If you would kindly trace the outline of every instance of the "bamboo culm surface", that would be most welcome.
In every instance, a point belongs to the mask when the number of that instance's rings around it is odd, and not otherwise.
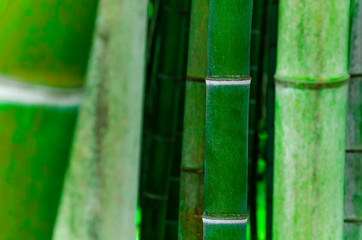
[[[344,233],[344,240],[349,240],[362,239],[362,183],[362,110],[362,0],[354,0],[354,4],[352,7],[352,22],[350,44],[350,64],[349,68],[351,77],[350,81],[349,92],[347,126],[347,134],[345,184],[345,198]]]
[[[67,172],[62,198],[53,239],[58,240],[93,240],[134,239],[136,235],[136,216],[140,145],[141,141],[141,122],[144,78],[147,14],[147,0],[100,0],[89,68],[87,76],[86,93],[81,108],[76,130],[70,165]]]
[[[261,105],[262,93],[263,57],[264,21],[264,12],[265,0],[253,0],[253,7],[252,29],[251,36],[251,52],[250,65],[251,63],[250,75],[253,80],[250,87],[249,114],[249,131],[248,142],[249,140],[248,149],[248,161],[249,171],[248,187],[250,214],[249,221],[251,236],[251,240],[256,240],[258,236],[257,215],[257,187],[258,179],[257,168],[259,156],[259,125],[261,118],[261,113],[262,109]]]
[[[210,240],[223,239],[227,240],[236,239],[246,239],[247,209],[247,174],[248,152],[248,122],[250,75],[250,40],[251,32],[252,0],[236,0],[226,1],[210,0],[209,22],[206,92],[206,118],[205,159],[204,206],[203,224],[204,232],[203,239]]]
[[[267,78],[266,86],[266,115],[267,141],[266,154],[267,170],[266,187],[267,185],[266,200],[267,204],[266,211],[266,240],[272,240],[272,215],[273,211],[272,207],[273,201],[273,172],[274,150],[274,118],[275,114],[274,110],[275,100],[275,85],[274,78],[276,66],[276,55],[278,15],[278,8],[279,0],[268,0],[267,26],[266,35],[265,57],[266,59],[265,70]]]
[[[318,239],[322,240],[343,239],[344,179],[347,96],[349,74],[348,73],[348,45],[350,0],[333,0],[329,1],[319,0],[281,0],[279,11],[279,20],[276,79],[275,128],[274,183],[273,216],[273,239],[283,240],[290,239]]]
[[[185,101],[184,128],[182,150],[180,194],[179,234],[178,240],[198,240],[202,239],[203,227],[202,223],[203,203],[204,171],[205,141],[206,91],[205,79],[206,75],[207,47],[207,39],[209,11],[209,0],[192,0],[191,7],[190,35],[187,71]]]
[[[175,147],[179,106],[183,93],[180,93],[179,82],[185,80],[188,35],[189,9],[189,1],[179,0],[165,0],[161,2],[159,15],[161,26],[156,27],[155,44],[160,46],[159,52],[158,63],[155,74],[156,80],[156,91],[153,106],[154,110],[151,129],[152,138],[148,161],[145,189],[142,206],[141,239],[145,240],[152,239],[162,240],[165,236],[165,232],[167,209],[169,187],[169,183]]]
[[[0,239],[14,239],[47,240],[52,237],[65,171],[68,165],[68,160],[78,108],[82,95],[81,87],[83,83],[84,74],[87,63],[96,9],[96,1],[66,1],[17,0],[13,1],[0,1],[0,47],[0,113],[1,155],[0,190],[2,201],[0,208],[1,214],[0,223],[2,227],[0,234]]]

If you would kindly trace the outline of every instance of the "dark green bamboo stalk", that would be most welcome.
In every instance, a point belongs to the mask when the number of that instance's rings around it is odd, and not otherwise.
[[[97,240],[134,239],[136,235],[136,214],[140,147],[141,137],[141,123],[145,62],[147,0],[101,0],[98,12],[96,28],[87,80],[86,94],[80,112],[70,166],[68,170],[54,236],[54,240]]]
[[[362,239],[362,170],[362,0],[354,0],[352,7],[352,23],[350,45],[350,71],[351,77],[349,89],[348,114],[347,121],[347,138],[345,184],[345,205],[344,228],[344,239],[349,240]]]
[[[266,152],[267,172],[266,183],[267,187],[266,198],[267,211],[266,216],[266,240],[272,240],[272,234],[273,192],[273,172],[274,150],[274,123],[275,91],[275,85],[274,78],[276,67],[276,55],[278,16],[278,0],[268,0],[268,10],[266,23],[267,27],[266,34],[266,53],[265,57],[266,87],[266,120],[267,136]]]
[[[187,76],[185,99],[184,132],[183,137],[181,172],[180,195],[179,239],[192,240],[201,240],[203,235],[202,221],[203,205],[204,165],[205,129],[205,123],[206,107],[205,103],[206,97],[206,87],[205,83],[206,73],[207,49],[207,39],[209,11],[209,0],[192,0],[191,9],[190,38],[188,55]]]
[[[69,1],[15,0],[15,1],[0,1],[0,121],[1,149],[0,194],[2,201],[0,205],[0,223],[1,227],[0,239],[15,239],[46,240],[51,239],[55,222],[65,170],[68,164],[68,158],[78,106],[82,96],[81,86],[83,82],[84,74],[86,68],[97,1]],[[63,88],[78,87],[72,90]]]
[[[246,239],[247,207],[247,176],[248,142],[248,120],[250,79],[249,75],[250,67],[250,48],[252,1],[248,0],[234,0],[226,1],[210,0],[210,6],[208,44],[207,85],[206,105],[205,176],[204,214],[203,218],[204,228],[204,239],[210,240],[217,239]]]
[[[253,7],[252,29],[251,36],[251,56],[250,60],[251,66],[250,73],[253,80],[250,87],[249,114],[249,132],[248,139],[249,137],[248,152],[249,175],[248,184],[250,215],[249,221],[251,232],[251,239],[257,239],[257,181],[257,167],[259,155],[259,150],[258,146],[259,142],[258,135],[259,131],[258,127],[261,116],[261,111],[262,75],[262,69],[263,57],[262,59],[263,47],[262,37],[264,30],[264,12],[265,0],[253,0]]]
[[[307,0],[303,1],[295,0],[284,0],[280,2],[279,17],[276,82],[274,184],[273,219],[273,239],[283,240],[288,239],[343,239],[344,178],[347,96],[348,68],[349,16],[350,0]]]
[[[178,239],[179,212],[179,208],[180,198],[179,200],[180,192],[180,173],[181,157],[182,147],[183,125],[184,105],[185,101],[184,97],[185,91],[185,82],[179,82],[178,90],[180,93],[180,99],[178,109],[179,111],[177,117],[177,130],[175,138],[175,144],[173,149],[172,158],[173,156],[172,165],[170,180],[167,207],[166,218],[165,239],[170,240],[174,240]]]
[[[167,205],[169,186],[169,181],[173,159],[173,153],[175,146],[179,103],[181,96],[178,90],[178,82],[185,78],[186,64],[186,55],[188,32],[187,28],[189,15],[189,1],[179,0],[163,0],[160,11],[160,22],[162,25],[158,28],[157,37],[160,42],[160,48],[156,79],[157,92],[154,101],[154,117],[152,125],[152,140],[148,165],[148,170],[144,196],[144,202],[142,207],[141,240],[155,239],[160,240],[164,239],[165,232]]]

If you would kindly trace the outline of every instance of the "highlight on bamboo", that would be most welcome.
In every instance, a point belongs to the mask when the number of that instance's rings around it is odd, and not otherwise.
[[[291,240],[362,240],[362,0],[22,0],[0,0],[0,240]]]

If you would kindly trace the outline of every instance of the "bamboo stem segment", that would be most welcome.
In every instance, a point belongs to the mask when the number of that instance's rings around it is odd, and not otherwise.
[[[204,234],[204,240],[223,239],[227,240],[236,239],[246,239],[247,203],[247,173],[248,151],[248,119],[250,79],[249,75],[250,69],[250,46],[252,1],[246,0],[219,1],[211,0],[209,16],[208,51],[206,91],[206,116],[205,163],[204,210],[203,220]]]
[[[181,169],[180,198],[179,235],[179,239],[192,240],[201,240],[203,235],[202,219],[203,207],[204,164],[205,130],[205,122],[206,108],[205,104],[206,98],[206,86],[205,81],[206,73],[207,51],[207,36],[208,26],[209,0],[192,0],[191,9],[190,36],[188,59],[185,101],[183,147]]]
[[[354,0],[352,16],[352,23],[350,45],[350,71],[351,77],[349,89],[349,94],[347,122],[347,139],[346,156],[345,189],[345,205],[344,228],[344,239],[347,240],[362,239],[362,190],[362,174],[362,117],[362,0]]]
[[[273,221],[273,239],[283,240],[290,239],[343,239],[343,207],[345,143],[346,133],[347,86],[349,75],[347,70],[348,51],[349,13],[350,1],[296,0],[284,0],[280,2],[278,38],[276,82],[274,180]]]
[[[84,100],[81,106],[72,154],[71,162],[67,173],[55,231],[53,239],[58,240],[96,240],[134,239],[136,235],[136,217],[141,125],[145,56],[147,11],[147,0],[101,0],[98,13]]]

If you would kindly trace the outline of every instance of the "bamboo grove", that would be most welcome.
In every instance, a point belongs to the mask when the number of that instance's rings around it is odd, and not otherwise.
[[[42,0],[0,0],[0,239],[61,240],[356,240],[362,240],[362,0]]]

